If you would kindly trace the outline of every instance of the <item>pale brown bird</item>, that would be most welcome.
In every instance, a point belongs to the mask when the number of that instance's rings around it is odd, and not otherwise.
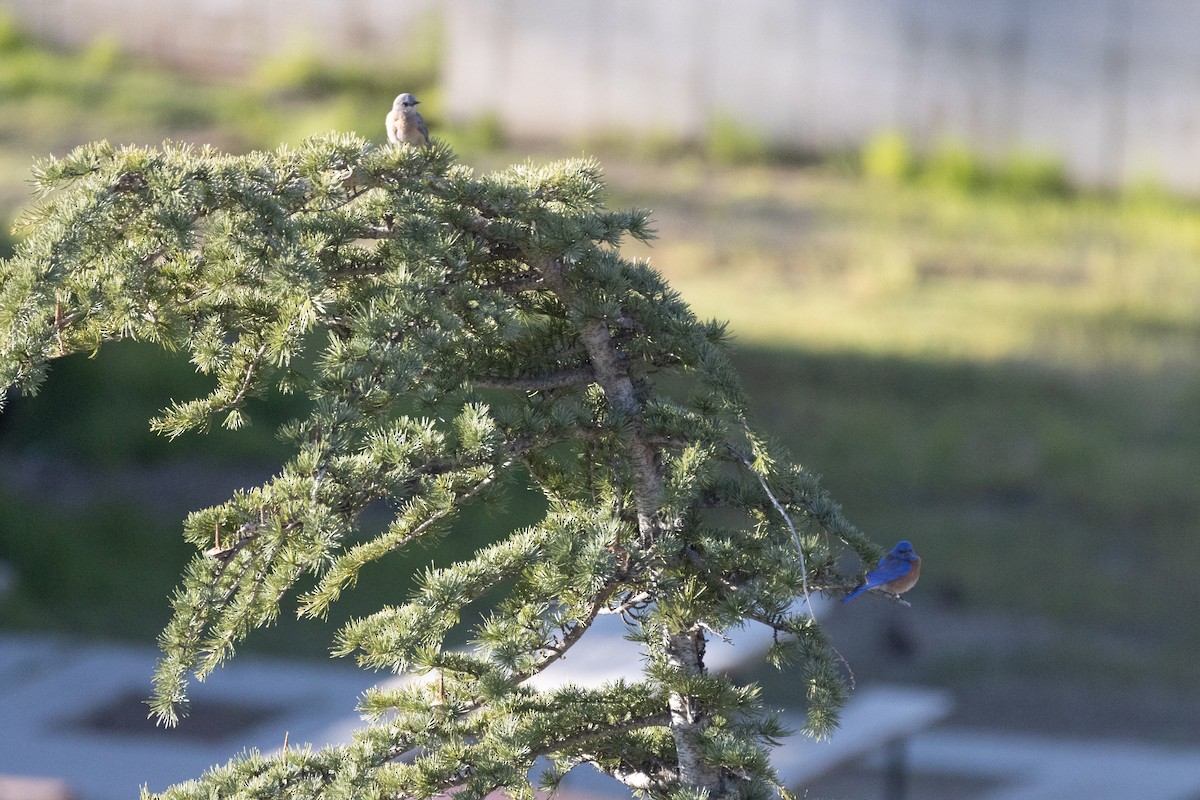
[[[402,93],[395,98],[391,111],[386,115],[386,128],[389,141],[393,143],[405,143],[422,146],[429,145],[429,137],[427,128],[421,115],[417,112],[416,107],[419,102],[412,94]]]

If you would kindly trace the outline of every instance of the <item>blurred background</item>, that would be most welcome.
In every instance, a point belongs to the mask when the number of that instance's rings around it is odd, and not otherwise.
[[[631,2],[309,0],[0,0],[0,254],[10,254],[33,160],[95,139],[153,145],[168,137],[245,153],[337,129],[384,141],[383,118],[397,92],[414,92],[431,130],[477,170],[586,154],[598,156],[610,181],[610,205],[652,208],[660,239],[625,252],[650,259],[702,316],[729,320],[759,422],[823,479],[851,519],[883,546],[907,537],[925,560],[908,609],[868,597],[826,612],[824,620],[858,687],[903,685],[946,692],[954,707],[942,726],[1044,751],[1137,742],[1139,753],[1196,754],[1194,793],[1156,793],[1148,770],[1141,797],[1200,798],[1200,579],[1200,316],[1200,6],[1167,0],[792,0]],[[167,442],[150,434],[146,421],[172,398],[202,394],[205,382],[180,358],[131,343],[60,361],[37,399],[16,397],[0,415],[0,634],[39,632],[149,645],[170,614],[168,599],[191,550],[180,538],[182,516],[265,479],[285,455],[273,431],[297,409],[278,397],[251,409],[251,428]],[[1020,777],[923,766],[916,757],[906,781],[914,797],[1021,797]],[[471,520],[436,553],[376,569],[340,605],[335,622],[386,604],[414,568],[474,547]],[[810,784],[810,797],[877,797],[888,764],[867,753]],[[324,661],[333,628],[286,622],[248,642],[250,651]],[[749,673],[781,707],[791,702],[791,678]]]

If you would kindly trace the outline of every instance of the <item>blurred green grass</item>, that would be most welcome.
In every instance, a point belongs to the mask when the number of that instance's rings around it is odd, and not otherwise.
[[[1200,623],[1178,613],[1200,601],[1190,569],[1200,555],[1200,493],[1194,488],[1200,455],[1200,207],[1145,185],[1123,193],[1010,191],[1008,182],[930,183],[917,171],[902,180],[878,181],[843,166],[790,167],[766,164],[733,169],[687,160],[668,165],[609,166],[619,201],[653,208],[661,239],[643,251],[701,315],[728,319],[738,341],[736,358],[761,420],[804,463],[819,474],[853,520],[882,543],[911,538],[927,560],[920,589],[926,602],[980,613],[1047,618],[1066,625],[1135,630],[1144,637],[1143,678],[1197,686],[1189,663],[1200,641]],[[1098,637],[1091,658],[1072,657],[1072,669],[1121,680]]]
[[[903,180],[881,182],[843,168],[758,165],[735,170],[688,162],[610,169],[621,201],[653,208],[661,239],[643,251],[701,315],[728,319],[737,339],[737,361],[763,423],[826,483],[854,521],[884,544],[910,537],[927,560],[922,582],[923,602],[972,612],[1047,619],[1094,633],[1108,628],[1138,632],[1142,680],[1197,687],[1191,660],[1200,640],[1200,624],[1178,612],[1200,601],[1190,569],[1200,555],[1200,497],[1193,480],[1200,467],[1200,216],[1196,203],[1143,186],[1122,194],[1009,191],[1006,183],[932,184],[916,173]],[[1082,646],[1053,659],[1010,658],[1000,668],[1032,678],[1029,664],[1128,685],[1105,637],[1088,635]],[[945,663],[913,678],[939,682],[953,670]],[[894,663],[878,675],[895,680]]]
[[[757,139],[722,123],[708,147],[658,142],[650,150],[599,144],[615,204],[652,208],[661,239],[627,251],[651,259],[702,316],[728,319],[737,338],[735,355],[763,424],[824,480],[853,520],[883,544],[910,537],[927,559],[919,602],[1075,623],[1133,626],[1152,634],[1166,677],[1177,681],[1183,657],[1200,642],[1200,621],[1177,612],[1200,601],[1190,568],[1200,556],[1200,494],[1192,487],[1200,463],[1200,209],[1146,184],[1124,193],[1072,192],[1052,164],[1021,154],[999,169],[980,164],[952,144],[926,160],[914,156],[903,141],[880,137],[856,157],[802,164],[762,154]],[[572,145],[536,152],[502,148],[505,137],[494,120],[455,130],[441,120],[435,72],[421,65],[385,70],[323,66],[304,56],[267,65],[238,86],[182,79],[130,61],[102,42],[80,55],[47,52],[0,25],[0,101],[11,111],[0,123],[0,219],[11,219],[26,196],[21,182],[32,158],[93,138],[150,143],[169,136],[240,150],[292,142],[331,128],[356,130],[380,141],[382,113],[400,87],[418,93],[432,129],[479,169],[579,153]],[[39,506],[10,491],[0,497],[0,557],[19,569],[18,588],[0,608],[3,624],[49,626],[148,639],[166,617],[166,593],[182,560],[178,520],[151,519],[129,499],[112,498],[100,512]],[[48,453],[104,471],[135,463],[198,459],[274,464],[282,454],[271,432],[296,409],[280,398],[264,401],[250,430],[163,443],[148,433],[144,421],[177,392],[193,397],[204,385],[185,362],[125,345],[56,367],[42,397],[20,401],[0,418],[0,455],[18,464],[31,452]],[[395,599],[409,567],[383,564],[346,602],[347,614]],[[308,652],[329,630],[287,626],[265,638],[263,647]],[[447,539],[464,553],[486,528],[487,520],[472,516]],[[92,564],[104,580],[72,577],[72,591],[57,594],[50,573],[72,574]],[[536,509],[519,491],[510,513],[519,520]],[[134,557],[101,558],[107,544]]]

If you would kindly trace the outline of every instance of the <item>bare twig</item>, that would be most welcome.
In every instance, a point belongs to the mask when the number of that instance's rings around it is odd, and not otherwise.
[[[739,453],[735,455],[745,467],[757,480],[765,493],[786,524],[793,538],[800,560],[802,584],[802,589],[809,615],[815,620],[815,611],[812,604],[807,575],[807,566],[801,542],[796,529],[788,513],[772,491],[764,477],[754,469],[748,458]],[[743,418],[742,424],[749,434],[749,426]]]

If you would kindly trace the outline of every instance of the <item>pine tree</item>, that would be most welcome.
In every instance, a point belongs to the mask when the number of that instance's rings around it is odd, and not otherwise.
[[[211,673],[255,629],[272,623],[293,594],[303,617],[321,617],[369,564],[445,534],[460,507],[494,500],[506,475],[521,474],[546,497],[546,514],[529,528],[490,531],[490,543],[466,560],[429,569],[411,595],[336,632],[335,651],[373,669],[426,676],[396,689],[373,689],[361,703],[368,720],[350,745],[278,756],[245,755],[164,797],[424,797],[455,791],[470,799],[501,787],[517,798],[532,797],[531,766],[540,756],[554,765],[542,779],[548,786],[586,762],[650,797],[761,797],[778,793],[768,749],[785,731],[755,690],[704,668],[707,638],[749,624],[773,628],[772,664],[794,671],[806,694],[807,734],[829,735],[848,691],[823,632],[798,600],[854,583],[835,566],[847,549],[871,564],[882,551],[847,522],[812,474],[789,461],[747,422],[747,399],[727,356],[724,325],[701,321],[649,265],[620,256],[621,240],[653,237],[646,212],[607,210],[599,166],[587,159],[476,175],[444,147],[374,146],[355,136],[330,134],[294,148],[236,156],[169,143],[150,149],[93,144],[35,166],[40,198],[22,224],[27,236],[0,270],[0,385],[35,393],[52,359],[129,338],[181,350],[215,383],[208,396],[172,403],[151,425],[169,437],[216,423],[239,428],[248,399],[276,389],[307,397],[308,414],[281,430],[295,453],[270,481],[187,517],[184,533],[198,549],[176,594],[154,682],[152,713],[171,725],[186,711],[188,677]],[[565,655],[601,613],[621,613],[645,657],[642,681],[537,691],[526,681]],[[498,585],[506,594],[483,618],[465,651],[445,647],[445,637],[467,610]],[[359,523],[364,509],[383,501],[395,512],[384,531],[367,534]]]

